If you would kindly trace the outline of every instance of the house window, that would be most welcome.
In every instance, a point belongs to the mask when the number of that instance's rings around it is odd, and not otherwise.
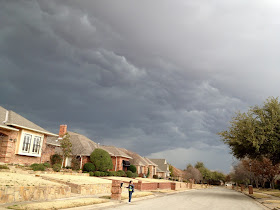
[[[19,147],[17,154],[22,155],[29,156],[40,157],[41,155],[42,146],[44,137],[44,135],[40,135],[40,133],[34,133],[23,131],[21,137]]]
[[[33,147],[32,152],[35,153],[39,154],[41,145],[41,137],[37,136],[35,136],[34,139],[33,143]]]
[[[31,140],[32,139],[32,135],[28,134],[26,134],[25,133],[24,138],[22,149],[23,152],[29,152],[30,148]]]

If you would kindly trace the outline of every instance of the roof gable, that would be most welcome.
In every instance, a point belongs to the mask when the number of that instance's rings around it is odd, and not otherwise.
[[[0,125],[3,126],[7,127],[8,128],[6,129],[15,127],[18,128],[22,128],[38,132],[43,133],[47,135],[54,136],[58,136],[46,130],[32,122],[20,115],[11,110],[7,110],[0,106]],[[12,126],[14,127],[9,127]]]

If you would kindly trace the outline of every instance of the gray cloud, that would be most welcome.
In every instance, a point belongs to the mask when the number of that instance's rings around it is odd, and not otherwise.
[[[261,102],[270,95],[277,96],[279,87],[279,29],[278,24],[280,19],[278,12],[280,5],[278,1],[203,1],[134,1],[52,1],[0,1],[0,58],[1,74],[0,79],[1,105],[10,108],[53,132],[57,132],[59,124],[66,123],[70,129],[84,134],[101,144],[111,144],[131,149],[143,155],[162,155],[176,166],[183,168],[186,163],[195,161],[198,157],[212,168],[228,171],[231,157],[216,133],[227,127],[227,123],[237,109],[244,111],[250,106]],[[215,167],[213,159],[228,160]]]

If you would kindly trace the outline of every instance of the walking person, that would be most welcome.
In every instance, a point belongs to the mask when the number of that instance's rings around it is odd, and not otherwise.
[[[134,188],[133,181],[130,181],[128,187],[127,186],[129,194],[129,199],[128,203],[131,203],[132,193],[134,192]]]

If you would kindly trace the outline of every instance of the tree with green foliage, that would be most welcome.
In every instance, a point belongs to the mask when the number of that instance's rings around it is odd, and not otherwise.
[[[96,149],[91,153],[90,158],[91,161],[94,165],[96,170],[99,171],[106,171],[112,169],[113,169],[113,165],[111,157],[108,152],[102,149],[98,148],[99,149]]]
[[[71,155],[72,149],[72,144],[70,140],[70,136],[67,132],[62,138],[62,140],[60,142],[60,146],[62,153],[62,158],[63,156],[62,162],[63,163],[64,163],[65,159]],[[62,163],[61,167],[62,167],[63,164]]]
[[[251,107],[247,113],[240,113],[239,111],[230,123],[230,127],[225,131],[218,133],[225,144],[229,145],[232,153],[236,158],[241,159],[247,157],[251,159],[259,159],[265,157],[271,160],[273,164],[280,163],[280,104],[278,98],[270,97],[264,102],[263,106],[257,106]]]
[[[146,177],[148,178],[150,174],[150,168],[148,168],[148,171]]]
[[[209,183],[212,177],[211,171],[207,168],[205,166],[203,162],[198,162],[195,164],[195,168],[197,168],[200,172],[203,178],[204,182],[205,182]]]
[[[136,166],[131,164],[128,169],[129,170],[133,173],[136,173],[137,169],[136,170]]]
[[[169,164],[170,177],[173,177],[174,175],[173,168],[171,164]]]

